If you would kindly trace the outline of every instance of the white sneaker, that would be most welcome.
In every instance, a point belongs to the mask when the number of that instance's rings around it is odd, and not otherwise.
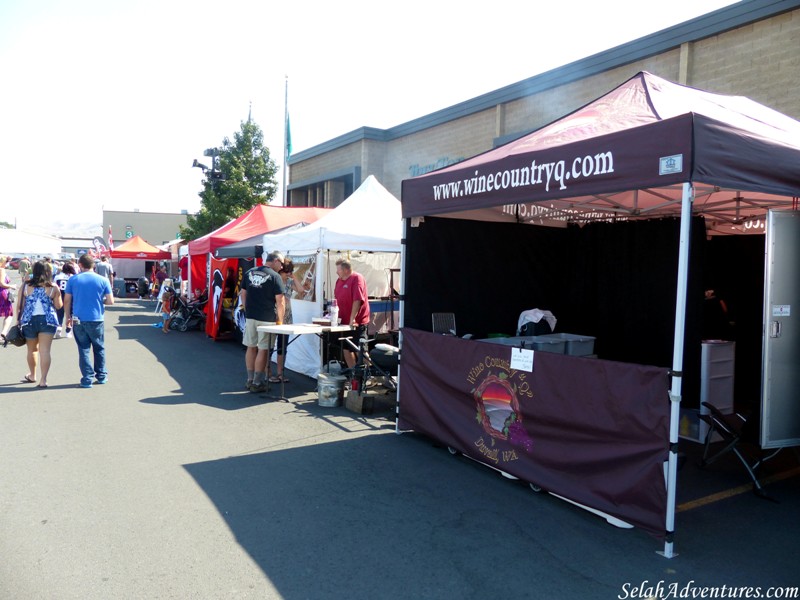
[[[65,337],[68,338],[72,338],[73,336],[72,332],[71,330],[67,332]]]
[[[62,337],[62,328],[60,327],[58,327],[56,332],[54,335],[54,339],[58,339]]]

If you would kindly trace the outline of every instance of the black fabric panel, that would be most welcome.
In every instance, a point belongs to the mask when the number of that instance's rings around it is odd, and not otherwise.
[[[556,331],[596,336],[595,352],[602,358],[671,368],[680,224],[677,219],[595,224],[564,229],[427,217],[418,228],[407,227],[407,240],[405,325],[430,332],[432,312],[455,312],[458,336],[471,333],[477,337],[496,332],[514,335],[519,313],[530,308],[550,309],[559,320]],[[703,297],[700,269],[705,232],[702,218],[693,219],[692,257],[687,314],[688,331],[685,354],[685,389],[694,389],[699,383],[699,340],[698,319]]]
[[[715,289],[717,296],[724,300],[728,308],[728,316],[733,323],[732,332],[736,347],[735,382],[735,403],[743,409],[757,409],[760,400],[763,344],[762,338],[763,320],[765,235],[732,235],[713,237],[709,243],[705,261],[704,280],[704,289]]]
[[[470,333],[477,337],[485,337],[489,333],[515,334],[519,314],[524,310],[533,308],[550,309],[557,315],[565,293],[563,281],[568,278],[567,258],[563,251],[570,237],[568,230],[517,224],[488,223],[464,220],[427,217],[419,227],[407,227],[405,286],[405,326],[431,332],[431,312],[455,312],[458,336]]]

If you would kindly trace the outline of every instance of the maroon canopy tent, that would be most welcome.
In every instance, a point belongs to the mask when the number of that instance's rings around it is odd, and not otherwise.
[[[672,83],[642,71],[605,95],[570,114],[520,139],[443,169],[403,181],[401,201],[408,228],[404,270],[407,287],[415,278],[415,269],[450,275],[463,256],[415,249],[415,226],[425,229],[425,216],[562,226],[600,222],[625,222],[662,217],[680,217],[671,388],[667,387],[666,368],[655,372],[578,358],[537,358],[533,370],[521,371],[510,364],[507,349],[465,340],[441,341],[424,332],[405,329],[397,428],[420,430],[499,470],[539,485],[570,500],[638,526],[664,539],[664,555],[674,557],[673,548],[679,409],[681,397],[691,216],[703,216],[709,233],[762,233],[770,210],[797,208],[800,184],[800,123],[746,98],[722,96]],[[406,289],[402,327],[411,315],[418,329],[423,317],[412,306],[422,291]],[[477,299],[488,292],[472,271]],[[510,254],[499,254],[499,262],[512,261],[515,249],[504,248]],[[507,421],[495,423],[486,415],[499,411]],[[494,248],[484,246],[481,259],[488,260]],[[647,431],[658,443],[648,445]],[[666,483],[662,464],[668,461]]]
[[[743,231],[748,222],[762,218],[766,209],[791,205],[791,197],[800,195],[800,122],[745,98],[718,95],[668,82],[647,72],[641,72],[614,90],[559,120],[517,140],[452,166],[402,182],[403,217],[435,215],[522,204],[518,210],[493,210],[495,220],[546,222],[553,220],[577,222],[612,217],[632,219],[680,214],[683,183],[692,182],[694,189],[693,213],[706,215],[713,227],[723,232]],[[474,216],[487,219],[487,211]]]

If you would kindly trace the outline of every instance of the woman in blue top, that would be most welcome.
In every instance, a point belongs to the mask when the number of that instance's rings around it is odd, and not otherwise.
[[[38,261],[33,265],[31,278],[25,283],[19,296],[18,312],[20,325],[27,344],[27,359],[29,371],[21,381],[25,383],[35,383],[37,362],[40,362],[41,377],[37,388],[47,388],[47,376],[51,362],[51,345],[58,326],[57,310],[63,307],[63,303],[60,290],[52,281],[52,269],[49,263]]]

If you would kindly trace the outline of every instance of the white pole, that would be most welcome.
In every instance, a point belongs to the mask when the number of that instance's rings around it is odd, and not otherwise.
[[[402,329],[404,326],[404,296],[406,288],[405,282],[406,264],[406,249],[407,229],[408,219],[404,218],[401,242],[401,269],[399,287],[400,296],[399,303],[399,328],[398,345],[402,350]],[[398,428],[400,407],[399,406],[400,399],[401,373],[401,365],[398,363],[397,386],[396,392],[397,402],[396,400],[395,432],[398,434],[402,433]]]
[[[693,189],[691,183],[684,183],[683,187],[676,301],[676,305],[672,376],[672,385],[670,393],[671,406],[670,419],[670,448],[667,469],[667,510],[665,524],[666,535],[663,556],[670,559],[675,556],[673,545],[676,500],[677,458],[679,415],[682,387],[683,351],[685,332],[686,305],[690,242]]]
[[[288,74],[285,78],[285,104],[284,127],[284,141],[283,164],[282,176],[283,178],[282,188],[283,206],[288,206],[288,192],[286,182],[286,176],[288,160],[288,111]]]

